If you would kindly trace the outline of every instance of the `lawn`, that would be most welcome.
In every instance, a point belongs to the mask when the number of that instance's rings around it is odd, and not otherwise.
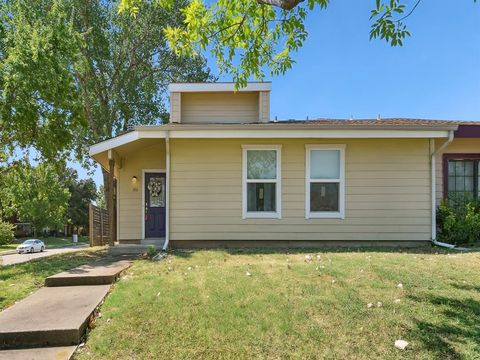
[[[403,358],[416,359],[480,359],[480,253],[448,253],[443,250],[426,250],[407,252],[379,251],[310,252],[212,251],[178,252],[159,262],[137,260],[122,280],[116,284],[101,309],[102,315],[91,332],[85,347],[76,353],[76,359],[326,359],[385,359]],[[393,342],[399,339],[407,340],[409,344],[405,351],[396,349]],[[311,254],[312,260],[306,261],[305,256]]]
[[[45,278],[56,273],[81,265],[93,262],[103,256],[105,251],[99,251],[97,247],[83,251],[51,256],[50,257],[42,258],[25,263],[7,266],[0,266],[0,310],[12,305],[17,301],[22,299],[38,288],[43,286]]]
[[[47,248],[56,247],[60,247],[73,245],[71,237],[37,237],[45,243]],[[5,252],[10,250],[14,250],[20,243],[27,239],[27,238],[23,239],[16,239],[11,243],[3,245],[0,245],[0,253]],[[89,239],[85,236],[79,236],[78,241],[80,243],[88,243]],[[34,238],[33,236],[29,238]]]

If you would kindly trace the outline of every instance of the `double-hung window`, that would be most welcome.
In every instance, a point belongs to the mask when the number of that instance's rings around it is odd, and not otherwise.
[[[243,218],[281,218],[281,178],[280,167],[281,161],[280,157],[281,145],[242,145],[243,173],[243,197],[242,206]]]
[[[344,218],[345,208],[345,186],[344,171],[345,145],[306,145],[306,197],[305,201],[306,205],[306,218]]]

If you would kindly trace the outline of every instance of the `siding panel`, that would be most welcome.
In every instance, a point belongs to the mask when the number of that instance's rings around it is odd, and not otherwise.
[[[182,93],[181,102],[181,123],[201,123],[214,122],[228,123],[255,122],[259,122],[259,97],[258,92],[245,92],[229,93],[225,92],[209,93]]]
[[[375,240],[424,241],[430,239],[430,203],[428,139],[341,139],[316,140],[290,139],[249,140],[245,139],[205,140],[171,139],[171,240]],[[346,219],[305,219],[305,144],[321,143],[346,144]],[[242,219],[241,144],[282,144],[282,219]]]

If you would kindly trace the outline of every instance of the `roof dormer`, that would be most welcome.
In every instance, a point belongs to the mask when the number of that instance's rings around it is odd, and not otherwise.
[[[255,83],[248,83],[247,86],[235,92],[234,83],[174,83],[169,85],[170,97],[170,123],[202,124],[209,123],[264,123],[269,121],[270,117],[270,100],[271,82],[259,82]]]

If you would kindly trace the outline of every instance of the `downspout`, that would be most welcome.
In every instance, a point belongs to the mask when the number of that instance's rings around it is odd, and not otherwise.
[[[165,240],[163,248],[164,252],[168,249],[169,243],[169,236],[170,220],[169,222],[170,214],[170,141],[169,132],[170,131],[166,130],[165,142],[166,146],[166,212],[165,219],[166,223],[165,230],[166,228],[165,236]]]
[[[437,231],[436,214],[436,155],[440,153],[453,141],[454,137],[454,131],[450,130],[449,132],[447,141],[444,143],[439,148],[435,150],[435,139],[430,139],[430,150],[431,180],[431,222],[432,226],[431,231],[431,240],[434,245],[448,248],[453,249],[455,245],[440,242],[436,240]]]

